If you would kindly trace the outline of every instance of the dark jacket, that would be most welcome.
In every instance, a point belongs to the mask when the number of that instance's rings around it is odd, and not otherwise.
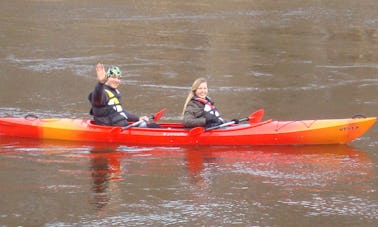
[[[219,116],[220,117],[215,117],[214,115],[207,113],[204,109],[205,105],[204,103],[197,100],[195,100],[199,97],[194,96],[189,102],[186,107],[183,118],[183,123],[185,127],[189,128],[201,126],[206,127],[211,127],[222,124],[223,122],[222,118]],[[208,97],[206,97],[206,101],[210,102],[213,106],[214,102]]]
[[[92,106],[91,111],[90,109],[90,114],[94,116],[94,120],[96,124],[103,125],[109,125],[124,126],[128,124],[128,122],[134,122],[139,120],[139,116],[128,112],[123,109],[120,103],[121,101],[121,97],[119,91],[101,83],[97,83],[93,91],[89,94],[88,98]],[[111,99],[120,101],[118,104],[109,102]],[[111,92],[109,93],[106,92],[105,89]],[[118,111],[116,110],[118,107]]]

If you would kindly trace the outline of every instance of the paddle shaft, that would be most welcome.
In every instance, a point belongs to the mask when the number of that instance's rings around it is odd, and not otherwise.
[[[211,130],[216,129],[230,125],[237,123],[234,121],[230,121],[217,126],[212,127],[205,129],[202,127],[197,127],[193,128],[189,131],[189,135],[192,136],[196,136],[201,134],[206,131],[210,131]],[[248,117],[237,120],[240,122],[245,121],[249,121],[251,125],[252,124],[259,122],[260,122],[263,117],[264,113],[264,109],[260,109],[250,114]]]
[[[205,131],[207,131],[215,129],[220,128],[231,125],[237,123],[234,121],[229,121],[231,122],[227,122],[220,125],[215,126],[208,128],[207,127]],[[248,121],[249,119],[249,117],[245,118],[244,118],[237,120],[240,122]]]
[[[137,126],[143,122],[145,120],[140,120],[136,122],[135,122],[124,127],[122,127],[122,131],[127,129],[133,127]]]
[[[149,119],[159,120],[164,113],[165,113],[166,109],[167,108],[164,108],[158,112],[154,114],[149,116]],[[143,119],[128,125],[124,127],[123,126],[121,131],[125,130],[129,128],[137,126],[143,122],[144,121],[146,120],[144,120]]]

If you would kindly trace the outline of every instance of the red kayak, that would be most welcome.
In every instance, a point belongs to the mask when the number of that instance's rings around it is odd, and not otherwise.
[[[205,129],[201,127],[189,129],[185,128],[181,123],[161,123],[162,128],[119,127],[94,125],[92,120],[84,119],[73,119],[61,118],[41,119],[33,117],[17,118],[0,118],[0,136],[6,136],[25,137],[39,139],[51,139],[58,140],[104,142],[131,145],[176,146],[191,145],[290,145],[331,144],[346,144],[355,139],[363,135],[376,121],[376,117],[336,119],[284,121],[269,120],[261,121],[264,111],[260,110],[252,114],[248,117],[239,121],[250,121],[246,124],[233,124],[234,122],[227,123],[212,129]]]

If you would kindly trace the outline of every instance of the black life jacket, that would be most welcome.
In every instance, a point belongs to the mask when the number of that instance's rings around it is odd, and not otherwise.
[[[111,90],[105,89],[104,89],[109,99],[106,105],[98,106],[96,106],[92,105],[92,108],[90,112],[94,117],[96,124],[103,125],[117,125],[122,126],[127,125],[127,116],[122,107],[119,100],[120,99],[120,95],[118,91],[119,90],[115,90],[116,94],[114,94]],[[91,97],[88,98],[91,99]],[[90,96],[92,95],[91,93]]]

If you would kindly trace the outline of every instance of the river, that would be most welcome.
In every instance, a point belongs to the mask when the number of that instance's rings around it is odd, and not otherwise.
[[[176,1],[172,0],[149,1],[46,0],[1,1],[0,28],[0,116],[23,117],[27,114],[48,117],[88,118],[89,104],[87,97],[96,83],[95,68],[97,62],[120,67],[124,75],[120,89],[126,109],[141,115],[154,113],[163,108],[168,108],[161,121],[179,121],[185,99],[193,81],[199,76],[209,80],[209,93],[224,116],[229,119],[245,117],[257,109],[265,108],[265,119],[292,120],[334,118],[345,118],[360,114],[367,116],[377,116],[378,56],[378,2],[373,0],[351,1],[323,0],[313,1],[285,0],[281,1],[227,0]],[[377,226],[378,222],[378,129],[375,124],[365,135],[349,144],[340,146],[244,147],[150,147],[114,146],[107,144],[48,141],[0,137],[0,172],[1,191],[0,226],[276,226]]]

